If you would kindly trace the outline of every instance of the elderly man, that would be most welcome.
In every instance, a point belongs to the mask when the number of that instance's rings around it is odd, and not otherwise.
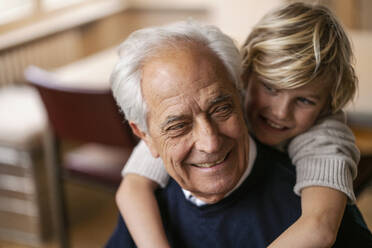
[[[231,39],[214,27],[200,25],[192,22],[174,24],[163,27],[140,30],[132,34],[120,47],[121,58],[114,70],[112,77],[112,87],[114,95],[129,122],[133,132],[145,142],[154,157],[161,157],[168,173],[172,178],[166,188],[158,192],[157,198],[160,207],[167,236],[172,247],[265,247],[297,219],[301,213],[300,199],[292,191],[295,180],[294,168],[287,156],[251,140],[248,134],[242,112],[238,87],[240,79],[240,56]],[[364,234],[347,209],[335,247],[344,247],[352,232],[362,238]],[[107,247],[136,247],[122,219],[120,218],[118,226]]]

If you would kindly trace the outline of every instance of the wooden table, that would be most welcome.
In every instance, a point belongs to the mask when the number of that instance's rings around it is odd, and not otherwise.
[[[108,49],[87,57],[75,62],[59,68],[53,71],[59,82],[63,83],[63,85],[71,87],[81,87],[91,89],[104,89],[110,87],[109,79],[112,71],[115,65],[118,60],[117,47],[113,47]]]

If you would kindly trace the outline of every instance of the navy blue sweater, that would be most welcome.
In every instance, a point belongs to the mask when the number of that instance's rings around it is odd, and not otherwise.
[[[287,155],[265,146],[257,144],[257,157],[251,173],[241,186],[226,198],[215,204],[198,207],[187,200],[178,184],[172,179],[166,188],[156,193],[168,239],[172,247],[183,248],[195,248],[199,247],[218,248],[266,247],[292,224],[301,214],[300,198],[293,193],[293,187],[295,183],[295,169]],[[372,247],[371,236],[355,206],[348,206],[343,219],[337,241],[334,247]],[[120,217],[118,227],[106,247],[135,247],[133,242],[121,218]]]

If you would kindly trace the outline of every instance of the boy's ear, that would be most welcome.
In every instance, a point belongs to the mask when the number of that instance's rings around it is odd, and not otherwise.
[[[129,126],[130,126],[134,134],[145,142],[151,153],[154,158],[158,158],[159,156],[159,154],[154,144],[153,140],[151,136],[145,132],[142,131],[135,123],[131,122],[129,122]]]

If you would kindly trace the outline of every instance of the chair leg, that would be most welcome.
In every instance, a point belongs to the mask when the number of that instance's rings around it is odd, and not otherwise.
[[[63,186],[62,177],[62,172],[60,154],[60,145],[58,141],[50,127],[45,134],[44,141],[45,157],[48,179],[51,204],[52,216],[55,230],[57,233],[58,242],[61,248],[66,248],[70,247],[69,241],[69,233],[66,203],[65,200],[65,194]]]

